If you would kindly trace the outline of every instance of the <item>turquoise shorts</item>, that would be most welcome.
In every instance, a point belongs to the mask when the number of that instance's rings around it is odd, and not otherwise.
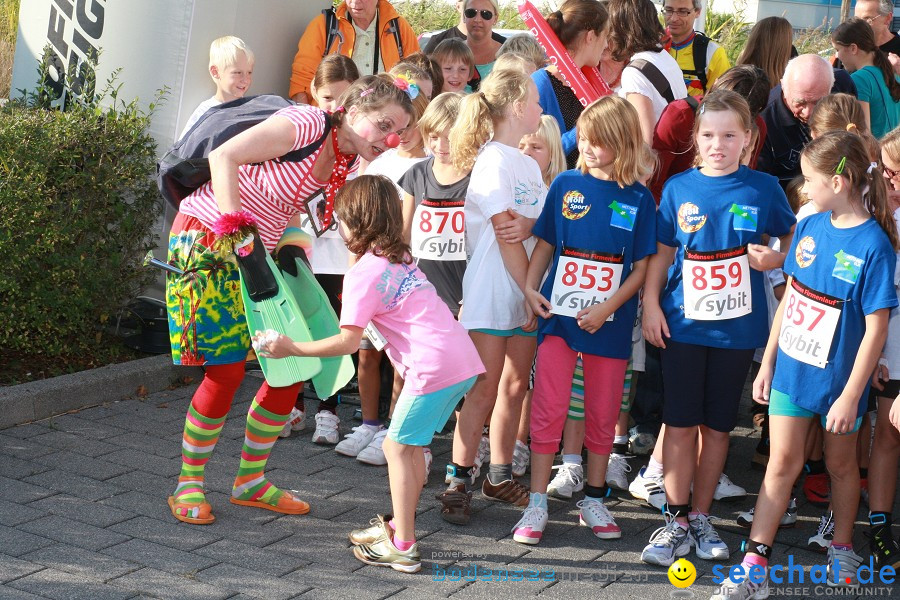
[[[426,446],[430,444],[435,433],[442,431],[461,398],[471,389],[478,377],[474,376],[461,382],[424,395],[409,395],[401,392],[394,409],[387,435],[392,440],[400,444],[416,446]]]
[[[530,332],[526,332],[520,327],[508,330],[492,329],[485,328],[479,329],[473,329],[472,331],[500,337],[511,337],[515,336],[532,337],[537,337],[537,330]]]
[[[770,415],[806,418],[812,418],[819,417],[822,427],[825,428],[827,421],[827,415],[820,415],[799,406],[792,402],[789,395],[774,389],[770,389],[769,406],[768,411]],[[853,433],[859,430],[862,421],[861,417],[856,419],[853,429],[849,433]]]

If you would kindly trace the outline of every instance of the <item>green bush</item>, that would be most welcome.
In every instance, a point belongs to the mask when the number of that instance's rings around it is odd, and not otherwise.
[[[102,341],[102,325],[144,286],[153,275],[140,267],[142,257],[154,244],[151,232],[162,205],[155,184],[155,143],[147,131],[150,115],[138,107],[136,101],[125,103],[118,99],[114,76],[98,96],[68,103],[65,111],[45,108],[50,97],[44,88],[0,108],[0,261],[0,302],[4,315],[0,343],[3,350],[64,358],[94,351]]]

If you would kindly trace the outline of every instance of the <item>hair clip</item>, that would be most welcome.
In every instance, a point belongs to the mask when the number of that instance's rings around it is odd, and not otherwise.
[[[871,175],[873,171],[877,169],[878,165],[877,166],[877,162],[871,162],[870,165],[867,170],[867,175]]]
[[[368,89],[362,91],[360,94],[360,98],[363,98],[370,94],[374,92],[374,88],[366,88]]]
[[[847,132],[854,132],[858,130],[858,128],[856,124],[851,122],[847,124],[845,128]]]
[[[835,171],[836,175],[841,175],[846,165],[846,156],[842,156],[842,157]]]
[[[395,77],[394,82],[395,86],[408,94],[411,100],[416,98],[419,94],[420,90],[418,85],[414,83],[408,72],[405,74],[401,74]]]
[[[698,111],[698,115],[703,115],[705,111],[706,106],[705,103],[701,103],[701,104]]]

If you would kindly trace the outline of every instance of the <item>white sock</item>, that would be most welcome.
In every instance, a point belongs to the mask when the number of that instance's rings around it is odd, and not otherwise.
[[[573,464],[582,465],[582,454],[563,454],[563,464]]]
[[[645,470],[644,477],[657,477],[663,475],[663,464],[659,462],[651,456],[647,466]]]

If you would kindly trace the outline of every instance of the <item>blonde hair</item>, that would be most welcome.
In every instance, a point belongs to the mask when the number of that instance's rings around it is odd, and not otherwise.
[[[653,172],[655,165],[654,153],[643,141],[638,113],[630,103],[616,95],[610,95],[601,98],[590,105],[583,111],[576,123],[577,137],[585,139],[592,145],[601,147],[609,151],[615,156],[611,175],[613,181],[623,188],[636,182]],[[588,173],[588,168],[580,155],[576,164],[582,173]]]
[[[536,132],[525,137],[533,136],[539,138],[546,144],[550,159],[547,167],[542,174],[545,184],[549,186],[553,179],[561,173],[566,170],[566,159],[562,145],[560,129],[555,118],[548,115],[542,115],[539,128]]]
[[[889,155],[891,159],[897,162],[900,162],[900,127],[898,127],[886,134],[881,140],[881,149]]]
[[[499,4],[497,0],[488,0],[492,6],[496,17],[499,17],[500,9]],[[463,9],[469,8],[468,4],[473,0],[464,0]]]
[[[515,70],[529,74],[535,70],[532,61],[520,54],[513,52],[508,52],[498,56],[494,63],[493,70],[502,70],[506,69]]]
[[[418,126],[424,139],[431,135],[440,135],[452,127],[458,115],[462,99],[462,94],[453,92],[446,92],[438,95],[431,101],[418,122]]]
[[[508,118],[507,109],[517,102],[523,102],[527,99],[532,81],[530,77],[520,72],[512,70],[491,71],[491,74],[481,82],[480,91],[470,94],[462,100],[459,114],[450,135],[451,159],[454,166],[461,171],[470,171],[474,164],[477,153],[492,135],[494,124]]]
[[[534,37],[528,34],[517,34],[507,38],[498,51],[496,56],[498,60],[504,55],[508,53],[514,53],[522,56],[534,63],[535,69],[540,69],[547,65],[547,57],[543,49]]]
[[[880,161],[880,147],[878,142],[869,131],[862,105],[854,96],[842,93],[825,95],[816,105],[809,119],[809,128],[813,137],[817,137],[829,131],[845,131],[855,133],[862,138],[872,161]]]
[[[425,70],[415,65],[407,63],[399,63],[389,71],[390,75],[397,77],[401,76],[415,83],[426,80],[430,82],[432,81],[430,74]],[[423,91],[420,90],[416,97],[411,99],[414,111],[409,126],[415,126],[424,113],[429,103],[429,99]]]
[[[252,51],[240,38],[233,36],[224,36],[214,40],[210,45],[209,58],[209,68],[215,66],[223,69],[234,65],[237,61],[237,56],[239,52],[243,52],[248,60],[251,64],[255,62],[255,57]]]

